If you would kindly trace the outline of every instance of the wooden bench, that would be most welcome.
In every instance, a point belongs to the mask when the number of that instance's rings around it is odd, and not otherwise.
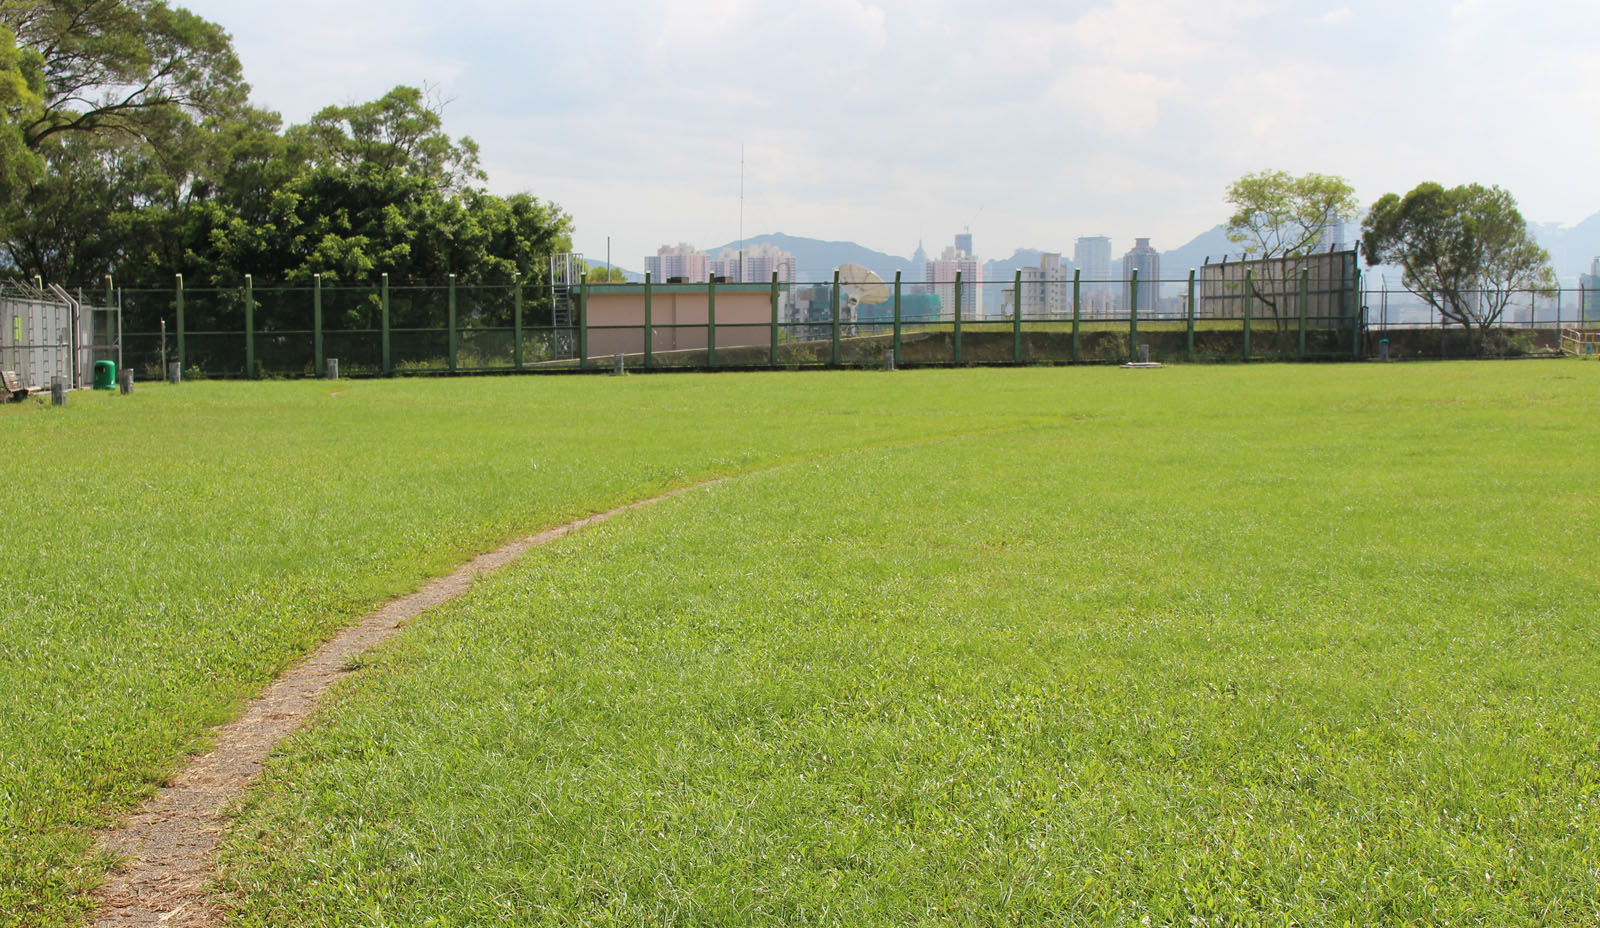
[[[30,392],[14,371],[0,371],[0,386],[3,390],[0,395],[13,402],[19,402],[25,399]]]

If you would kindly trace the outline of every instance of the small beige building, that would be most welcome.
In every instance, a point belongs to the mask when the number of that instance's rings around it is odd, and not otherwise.
[[[588,355],[593,358],[644,353],[645,344],[645,318],[646,286],[638,284],[590,284],[586,292],[586,317],[588,332]],[[649,289],[653,352],[706,349],[709,343],[710,287],[705,283],[652,285]],[[773,309],[773,287],[766,284],[719,284],[715,286],[715,335],[717,348],[769,345],[772,337]],[[779,285],[779,299],[786,297],[788,285]]]

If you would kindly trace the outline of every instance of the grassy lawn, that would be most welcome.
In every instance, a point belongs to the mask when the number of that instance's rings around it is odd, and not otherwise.
[[[1600,415],[1600,366],[1557,362],[1167,369],[1147,374],[1098,369],[639,378],[506,388],[569,391],[576,415],[663,426],[622,412],[622,397],[649,391],[664,408],[746,403],[773,421],[715,428],[701,470],[742,476],[538,550],[367,660],[317,720],[280,752],[231,837],[223,882],[237,925],[445,925],[522,924],[1591,925],[1600,920]],[[365,386],[378,398],[493,389],[445,384]],[[543,446],[601,461],[564,434]],[[653,440],[636,442],[639,460],[659,459]],[[499,404],[478,428],[514,420]]]
[[[0,492],[0,927],[74,925],[106,864],[92,855],[93,829],[136,805],[252,693],[302,653],[374,604],[511,537],[675,486],[832,451],[1059,418],[1061,385],[1043,377],[897,377],[865,374],[492,379],[370,382],[143,385],[131,396],[74,394],[66,408],[0,406],[0,446],[7,471]]]

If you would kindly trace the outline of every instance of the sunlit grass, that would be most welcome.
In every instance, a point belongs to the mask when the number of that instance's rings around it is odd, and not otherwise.
[[[933,430],[810,450],[786,462],[745,461],[744,475],[543,548],[381,651],[277,760],[232,837],[224,882],[239,924],[631,924],[1588,925],[1600,920],[1600,579],[1599,368],[1560,363],[1163,371],[1005,371],[900,375],[935,406],[988,408],[994,431]],[[861,407],[839,396],[862,376],[818,382],[807,409]],[[727,378],[762,393],[773,378]]]
[[[106,864],[92,855],[93,830],[139,802],[250,695],[300,654],[374,604],[509,538],[667,488],[833,449],[1011,424],[1058,414],[1044,381],[822,374],[815,376],[440,380],[376,382],[141,385],[133,395],[75,393],[64,410],[29,403],[0,417],[6,479],[0,482],[0,869],[0,926],[72,925]]]

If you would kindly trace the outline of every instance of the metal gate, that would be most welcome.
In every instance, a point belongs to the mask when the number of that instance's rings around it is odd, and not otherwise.
[[[47,389],[55,377],[63,377],[68,384],[75,384],[77,353],[74,348],[78,319],[78,309],[70,299],[14,281],[0,281],[0,369],[16,372],[24,387],[37,391]]]

